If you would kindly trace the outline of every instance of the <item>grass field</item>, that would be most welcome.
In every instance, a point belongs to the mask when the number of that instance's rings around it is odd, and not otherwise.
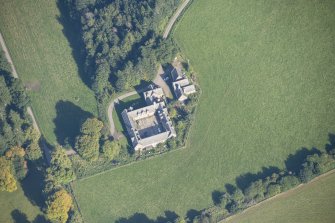
[[[64,27],[60,22],[60,11],[55,1],[33,0],[15,0],[11,1],[1,1],[0,14],[0,28],[10,52],[18,73],[20,77],[28,88],[31,96],[33,109],[44,136],[50,144],[61,143],[71,141],[71,137],[77,133],[80,122],[85,118],[96,113],[96,102],[93,93],[84,83],[81,79],[79,73],[69,42],[63,33],[68,33]]]
[[[225,222],[230,223],[280,223],[284,222],[305,223],[333,223],[335,218],[335,214],[333,210],[335,205],[335,174],[332,174],[318,180],[295,190],[289,193],[266,202],[259,206],[254,208],[252,208],[245,212],[237,215]]]
[[[93,177],[76,182],[74,187],[83,215],[87,222],[111,222],[122,217],[128,218],[136,213],[143,213],[153,219],[167,211],[175,212],[179,215],[189,215],[212,204],[211,193],[215,190],[222,190],[227,183],[235,184],[238,177],[238,185],[243,185],[249,178],[240,176],[249,173],[256,173],[264,167],[293,167],[297,160],[289,156],[304,148],[311,149],[315,147],[322,150],[328,141],[328,133],[335,133],[335,75],[335,48],[334,44],[335,28],[335,2],[331,0],[320,1],[314,0],[211,0],[198,0],[193,2],[178,25],[174,35],[192,65],[197,72],[202,92],[195,122],[191,131],[188,148]]]
[[[43,179],[40,174],[37,173],[35,168],[31,168],[29,173],[27,177],[23,180],[21,184],[18,184],[18,190],[12,193],[6,192],[0,192],[0,223],[25,223],[29,222],[34,223],[46,223],[46,221],[42,211],[39,208],[43,206],[42,189],[42,183]]]

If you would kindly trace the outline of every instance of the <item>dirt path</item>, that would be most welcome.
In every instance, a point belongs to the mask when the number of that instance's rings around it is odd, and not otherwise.
[[[109,121],[110,133],[113,137],[113,138],[118,139],[120,135],[121,134],[117,132],[115,126],[112,114],[114,109],[115,105],[116,104],[121,100],[130,96],[135,95],[139,92],[135,91],[131,91],[116,98],[109,104],[107,112]]]
[[[162,76],[164,73],[164,71],[161,65],[160,65],[155,78],[153,81],[153,83],[154,83],[162,88],[165,95],[169,98],[173,98],[170,88],[167,84],[163,79]]]
[[[185,8],[191,0],[184,0],[184,2],[179,6],[177,10],[174,14],[172,18],[170,19],[168,24],[164,32],[163,37],[165,39],[167,38],[173,26],[180,15]]]
[[[221,223],[228,222],[234,218],[235,216],[240,215],[246,214],[251,211],[255,208],[266,205],[270,202],[276,199],[284,198],[289,196],[295,193],[299,190],[310,185],[315,182],[332,174],[335,174],[335,169],[332,170],[327,172],[315,178],[309,182],[305,184],[301,184],[285,192],[283,192],[279,194],[267,199],[252,206],[237,214],[238,215],[233,215],[221,221]]]
[[[18,78],[18,76],[17,72],[15,68],[12,60],[7,47],[6,46],[5,42],[1,33],[0,34],[0,43],[3,50],[5,54],[5,56],[7,60],[11,67],[13,77],[16,78]]]
[[[15,78],[19,78],[18,74],[15,67],[9,52],[4,40],[4,39],[1,33],[0,34],[0,44],[5,54],[5,56],[7,60],[11,67],[13,77]],[[33,127],[41,134],[41,132],[36,120],[35,116],[31,107],[29,105],[27,108],[27,112],[29,116],[30,116],[33,123]],[[47,146],[44,140],[42,140],[41,143],[42,150],[44,151],[45,157],[48,164],[50,164],[51,156],[51,151]],[[68,155],[72,155],[77,153],[75,151],[71,149],[72,150],[66,150],[66,154]]]

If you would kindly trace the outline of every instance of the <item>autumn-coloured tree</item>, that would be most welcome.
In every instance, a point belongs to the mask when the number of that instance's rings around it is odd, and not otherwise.
[[[16,146],[11,148],[5,152],[5,156],[9,161],[10,159],[14,167],[15,173],[16,178],[20,180],[26,177],[27,171],[26,162],[24,157],[25,155],[25,151],[22,147]]]
[[[46,202],[47,206],[47,216],[50,220],[61,223],[66,223],[66,222],[68,218],[68,213],[72,206],[72,198],[69,194],[65,189],[60,189],[60,190],[56,192],[49,196]]]
[[[25,156],[25,152],[23,148],[18,146],[14,146],[16,147],[13,147],[6,151],[5,155],[7,159],[12,159],[10,160],[17,158],[17,157],[22,158]]]
[[[55,184],[57,185],[66,184],[72,181],[76,178],[75,174],[73,170],[71,161],[66,154],[63,148],[59,146],[57,146],[51,156],[50,166],[47,170],[48,176],[48,178],[52,179]]]
[[[16,180],[13,173],[14,172],[12,162],[4,157],[0,157],[0,191],[5,191],[12,192],[16,190],[17,190]]]

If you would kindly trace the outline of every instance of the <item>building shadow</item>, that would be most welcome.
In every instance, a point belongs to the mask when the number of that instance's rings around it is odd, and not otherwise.
[[[75,142],[75,138],[79,135],[81,126],[87,119],[93,117],[91,113],[83,110],[78,106],[69,101],[64,101],[62,100],[57,102],[56,107],[56,118],[53,120],[56,126],[54,132],[57,138],[58,143],[62,145],[69,145],[74,147]]]
[[[70,16],[70,10],[65,0],[57,0],[57,6],[61,14],[57,18],[58,22],[63,26],[62,32],[67,39],[70,46],[72,50],[72,55],[77,65],[79,75],[83,82],[90,88],[91,88],[93,81],[93,77],[92,75],[94,71],[94,66],[86,66],[85,61],[85,46],[83,42],[81,34],[82,32],[81,25],[79,20],[72,19]]]

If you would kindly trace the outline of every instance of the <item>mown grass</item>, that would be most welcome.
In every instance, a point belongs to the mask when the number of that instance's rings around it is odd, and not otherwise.
[[[269,223],[267,222],[276,223],[288,222],[301,223],[333,223],[335,218],[335,214],[333,210],[335,203],[335,174],[332,174],[318,180],[295,190],[289,193],[266,202],[261,205],[251,209],[243,213],[239,214],[224,222],[231,223]]]
[[[82,121],[81,114],[86,112],[96,114],[96,103],[93,92],[84,84],[79,75],[78,69],[69,43],[63,32],[64,28],[60,21],[60,11],[55,1],[14,0],[12,1],[2,1],[0,9],[0,28],[8,47],[20,78],[22,79],[24,83],[33,89],[29,91],[32,101],[32,106],[36,116],[39,125],[47,141],[52,144],[59,143],[64,143],[77,132],[78,122]],[[65,111],[67,115],[61,115]],[[63,127],[65,122],[67,126]]]
[[[11,222],[16,223],[20,222],[27,223],[25,222],[38,223],[47,223],[46,218],[41,210],[44,205],[44,200],[42,197],[43,178],[36,168],[29,165],[30,169],[26,178],[22,181],[17,183],[18,189],[14,192],[0,192],[0,222],[9,223]]]
[[[190,7],[177,27],[174,35],[181,48],[198,74],[198,78],[202,91],[195,122],[191,131],[188,148],[87,179],[81,180],[75,183],[74,190],[86,222],[109,222],[138,213],[143,213],[152,218],[163,215],[165,211],[173,211],[182,216],[196,213],[190,209],[199,210],[212,204],[211,193],[215,190],[223,190],[227,183],[235,184],[238,176],[248,173],[256,173],[264,167],[275,166],[284,169],[285,161],[289,155],[304,147],[308,149],[316,148],[323,149],[328,140],[328,133],[335,133],[335,75],[335,49],[334,44],[335,26],[334,1],[290,0],[214,0],[210,1],[196,0]],[[286,163],[292,167],[293,163]]]

